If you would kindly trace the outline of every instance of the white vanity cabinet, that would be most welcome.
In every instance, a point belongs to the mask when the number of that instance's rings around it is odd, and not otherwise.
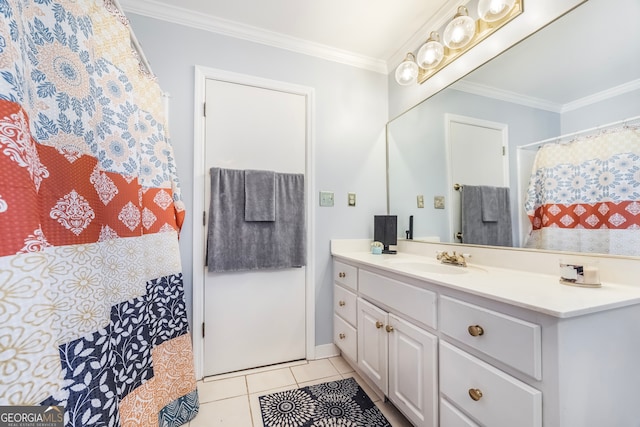
[[[334,272],[339,272],[334,281],[334,342],[363,376],[383,394],[417,427],[434,427],[438,425],[437,396],[437,337],[425,329],[423,325],[436,325],[436,297],[435,293],[365,270],[349,271],[349,265],[335,261]],[[351,298],[356,295],[345,288],[340,281],[350,276],[357,276],[357,312],[355,325],[347,320],[352,314],[344,308],[351,306]],[[353,350],[349,337],[354,331],[357,336],[357,350]],[[346,277],[341,277],[340,272],[347,272]]]
[[[344,357],[354,362],[357,362],[357,307],[356,303],[357,299],[356,293],[358,285],[358,269],[350,265],[335,261],[333,266],[334,276],[334,342],[340,349]]]
[[[358,298],[358,367],[394,404],[415,426],[437,426],[437,340],[436,336],[413,324],[368,302],[362,298]]]
[[[530,376],[536,380],[541,380],[541,326],[441,294],[439,310],[441,338],[439,350],[440,364],[440,395],[453,405],[485,426],[500,427],[542,427],[542,393],[538,390],[458,347],[458,342]],[[444,415],[440,426],[447,427],[459,425],[459,416],[451,421]]]
[[[429,276],[401,266],[417,262],[415,256],[397,256],[392,259],[353,251],[342,253],[335,251],[335,270],[347,273],[335,279],[337,305],[334,328],[338,331],[346,324],[356,336],[356,349],[347,351],[344,340],[334,339],[350,363],[380,394],[384,394],[415,426],[466,427],[640,427],[640,401],[637,397],[640,372],[637,368],[640,351],[640,290],[633,286],[608,283],[597,289],[576,288],[558,284],[557,278],[502,269],[471,269],[462,274]],[[346,320],[354,315],[341,312],[339,301],[356,300],[355,325]],[[353,288],[343,284],[350,276],[357,279]]]

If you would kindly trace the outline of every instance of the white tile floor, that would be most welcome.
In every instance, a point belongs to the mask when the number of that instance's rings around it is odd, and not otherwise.
[[[237,427],[263,427],[258,398],[262,395],[350,377],[354,377],[394,427],[411,427],[410,423],[389,403],[382,401],[351,368],[340,356],[321,360],[296,362],[228,374],[207,378],[203,381],[198,382],[198,390],[200,401],[200,411],[196,418],[190,422],[189,427],[210,427],[214,426]]]

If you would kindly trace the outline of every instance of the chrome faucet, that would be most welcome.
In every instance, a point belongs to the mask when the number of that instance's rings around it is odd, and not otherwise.
[[[455,251],[451,254],[445,251],[437,251],[437,260],[439,260],[445,264],[450,264],[465,267],[467,266],[465,255],[461,254],[456,253]],[[471,255],[466,255],[468,257]]]

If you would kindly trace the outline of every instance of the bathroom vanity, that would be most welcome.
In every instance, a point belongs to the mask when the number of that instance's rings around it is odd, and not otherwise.
[[[451,250],[447,247],[400,241],[397,255],[372,255],[368,249],[368,241],[334,240],[332,246],[334,281],[334,342],[341,350],[343,356],[379,395],[387,397],[415,426],[565,427],[640,426],[640,400],[637,392],[640,382],[640,286],[633,281],[638,272],[637,260],[615,260],[613,264],[601,263],[602,287],[593,289],[562,285],[553,271],[559,255],[497,249],[472,248],[473,255],[467,267],[444,265],[436,260],[435,249]],[[620,275],[621,263],[627,266],[628,277]]]

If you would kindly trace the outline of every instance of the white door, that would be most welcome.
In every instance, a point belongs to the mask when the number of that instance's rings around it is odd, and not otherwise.
[[[358,366],[386,396],[388,391],[388,342],[387,333],[384,328],[388,323],[387,313],[379,308],[358,297],[357,305],[358,313],[358,331],[357,335],[358,341]]]
[[[305,268],[226,273],[209,273],[204,270],[204,376],[207,376],[306,358],[305,326]],[[207,79],[206,88],[205,162],[207,171],[214,166],[233,169],[255,169],[289,173],[305,173],[306,155],[306,100],[303,95],[257,86]],[[205,200],[209,201],[210,179],[208,172],[205,179]]]
[[[389,398],[409,419],[415,427],[436,427],[438,423],[437,360],[437,337],[389,313],[389,324],[391,328],[389,334]]]
[[[446,135],[449,161],[448,165],[450,186],[449,190],[450,210],[450,219],[453,242],[461,242],[455,237],[462,230],[461,217],[460,192],[453,189],[455,184],[480,185],[503,187],[509,187],[508,156],[508,129],[506,124],[453,115],[446,115]]]

